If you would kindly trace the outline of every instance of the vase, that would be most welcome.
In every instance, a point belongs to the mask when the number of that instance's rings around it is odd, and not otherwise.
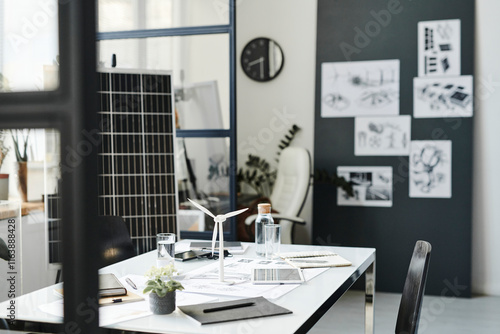
[[[27,162],[21,161],[22,162],[18,162],[18,175],[19,191],[21,199],[23,202],[27,202],[27,194],[28,196],[27,187]]]
[[[176,295],[175,291],[167,293],[164,297],[160,297],[154,292],[150,293],[149,298],[150,310],[155,314],[170,314],[175,310],[176,306]]]
[[[0,200],[8,200],[9,188],[9,174],[0,174]]]

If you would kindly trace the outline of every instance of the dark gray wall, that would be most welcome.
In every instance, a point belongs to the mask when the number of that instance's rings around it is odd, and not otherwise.
[[[471,288],[471,218],[472,166],[472,118],[412,119],[412,140],[452,140],[452,199],[431,199],[409,198],[408,169],[408,157],[354,157],[354,118],[320,118],[321,62],[348,61],[339,46],[343,41],[353,46],[356,26],[364,30],[367,23],[374,20],[371,12],[387,9],[388,5],[400,3],[401,13],[391,16],[391,22],[358,53],[352,54],[350,61],[367,60],[400,59],[400,115],[413,115],[413,78],[418,76],[417,67],[417,23],[421,21],[451,19],[461,19],[461,41],[462,75],[473,74],[474,0],[400,0],[318,0],[318,19],[315,110],[315,168],[335,172],[337,166],[392,166],[394,174],[394,195],[393,208],[354,207],[340,207],[336,205],[337,198],[336,189],[330,185],[316,184],[314,188],[313,239],[314,244],[328,244],[373,247],[377,248],[377,289],[381,291],[401,292],[415,242],[419,239],[429,241],[433,246],[426,293],[469,296]]]

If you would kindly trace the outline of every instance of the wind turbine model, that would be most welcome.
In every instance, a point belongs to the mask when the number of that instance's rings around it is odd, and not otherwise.
[[[217,231],[219,231],[219,281],[224,283],[224,259],[223,236],[223,222],[225,222],[227,218],[237,215],[249,209],[247,208],[227,213],[223,215],[219,215],[215,216],[207,209],[201,205],[195,202],[188,198],[189,201],[196,207],[214,219],[215,224],[214,225],[213,235],[212,240],[212,257],[214,254],[215,244],[217,236]],[[218,224],[218,230],[216,229]]]

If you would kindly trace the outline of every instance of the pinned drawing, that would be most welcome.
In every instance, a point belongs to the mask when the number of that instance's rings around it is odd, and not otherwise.
[[[436,78],[414,78],[414,118],[459,117],[472,117],[473,113],[473,77],[469,75],[465,76]]]
[[[451,198],[451,153],[452,142],[447,139],[442,141],[411,141],[410,168],[410,177],[409,196],[413,198]]]
[[[425,21],[418,23],[418,63],[418,73],[420,77],[425,76],[445,76],[452,75],[456,76],[461,74],[461,44],[460,40],[461,36],[461,23],[459,19],[453,20]]]
[[[409,155],[411,132],[411,116],[405,115],[404,116],[386,117],[357,117],[355,120],[355,156],[386,156]]]
[[[355,197],[351,197],[339,187],[337,193],[337,205],[342,206],[356,206],[379,207],[392,207],[393,195],[393,178],[392,167],[354,167],[338,166],[337,173],[340,177],[344,177],[349,182],[351,182]]]
[[[366,116],[399,115],[399,90],[400,64],[399,60],[381,60],[379,61],[335,62],[322,64],[321,111],[321,117],[345,117]]]

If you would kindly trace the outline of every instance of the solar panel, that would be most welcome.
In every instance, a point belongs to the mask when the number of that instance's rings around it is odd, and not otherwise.
[[[156,248],[155,235],[160,232],[176,232],[176,223],[177,197],[174,169],[174,144],[175,128],[171,74],[131,73],[113,72],[99,72],[99,90],[102,143],[99,154],[99,215],[121,215],[126,222],[137,252],[142,253]]]

